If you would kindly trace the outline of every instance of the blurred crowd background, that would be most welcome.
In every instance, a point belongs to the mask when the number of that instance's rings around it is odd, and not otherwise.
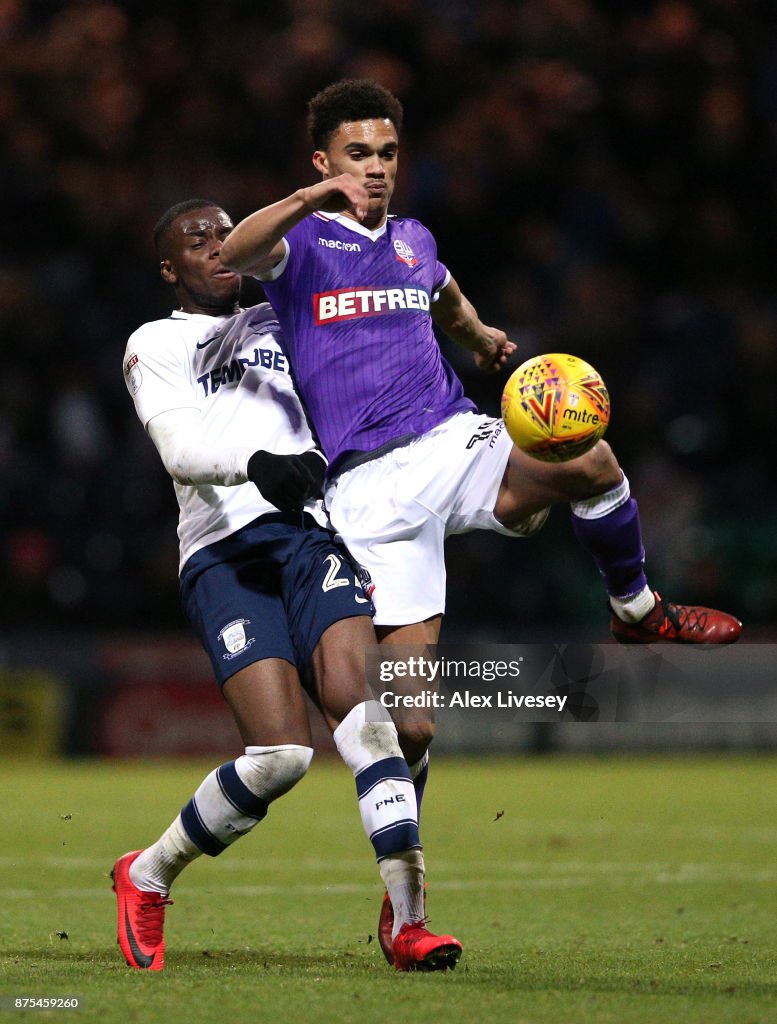
[[[137,420],[123,382],[120,363],[127,337],[141,322],[169,314],[174,298],[159,279],[149,236],[155,219],[172,203],[195,195],[213,199],[237,218],[315,179],[304,125],[306,100],[326,83],[343,76],[374,77],[399,94],[407,112],[394,212],[418,217],[436,233],[440,254],[486,321],[508,329],[523,358],[542,351],[569,351],[594,363],[606,378],[614,404],[610,439],[641,503],[650,579],[672,599],[712,602],[737,613],[763,638],[777,638],[777,461],[772,454],[777,360],[774,252],[777,221],[777,39],[774,3],[741,0],[334,0],[219,1],[0,0],[0,176],[5,242],[0,249],[0,319],[5,369],[0,380],[1,620],[4,628],[167,629],[185,627],[177,596],[177,509],[171,484]],[[572,537],[566,510],[558,508],[541,536],[521,543],[475,533],[450,542],[448,636],[510,640],[590,629],[603,640],[607,621],[599,579]],[[467,355],[445,350],[483,410],[497,412],[501,380],[476,374]]]

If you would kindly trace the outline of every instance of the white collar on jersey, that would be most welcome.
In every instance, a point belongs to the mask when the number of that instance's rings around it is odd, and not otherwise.
[[[373,241],[381,237],[387,230],[388,218],[379,228],[372,230],[369,229],[357,221],[339,214],[325,214],[318,210],[314,215],[320,219],[327,221],[336,221],[345,228],[353,232],[366,237]]]
[[[235,313],[214,315],[202,313],[190,313],[186,312],[181,309],[172,310],[171,318],[176,319],[193,319],[200,318],[208,320],[219,319],[225,319],[235,315]],[[241,308],[234,312],[238,313],[245,311]]]

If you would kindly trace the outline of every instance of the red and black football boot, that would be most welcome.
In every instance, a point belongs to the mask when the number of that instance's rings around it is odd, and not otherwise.
[[[612,615],[610,629],[615,640],[622,644],[674,643],[681,644],[731,644],[738,639],[742,631],[742,623],[731,614],[701,606],[674,604],[663,599],[658,593],[654,592],[656,602],[654,607],[643,619],[633,623],[623,621],[616,614]]]

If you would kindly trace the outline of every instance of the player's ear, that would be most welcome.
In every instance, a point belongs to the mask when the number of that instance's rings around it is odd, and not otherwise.
[[[178,277],[172,264],[169,259],[163,259],[160,263],[160,274],[165,282],[174,286],[177,284]]]
[[[325,176],[329,176],[329,164],[326,152],[317,150],[313,153],[312,160],[314,166],[318,172]]]

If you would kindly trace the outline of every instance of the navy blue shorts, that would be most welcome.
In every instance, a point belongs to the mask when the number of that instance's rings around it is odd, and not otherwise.
[[[373,606],[354,572],[348,553],[333,535],[307,514],[270,513],[255,520],[228,537],[196,552],[184,565],[180,580],[183,606],[212,663],[217,680],[222,686],[230,676],[252,663],[269,658],[284,658],[304,673],[322,633],[335,622],[353,616],[372,616]]]

